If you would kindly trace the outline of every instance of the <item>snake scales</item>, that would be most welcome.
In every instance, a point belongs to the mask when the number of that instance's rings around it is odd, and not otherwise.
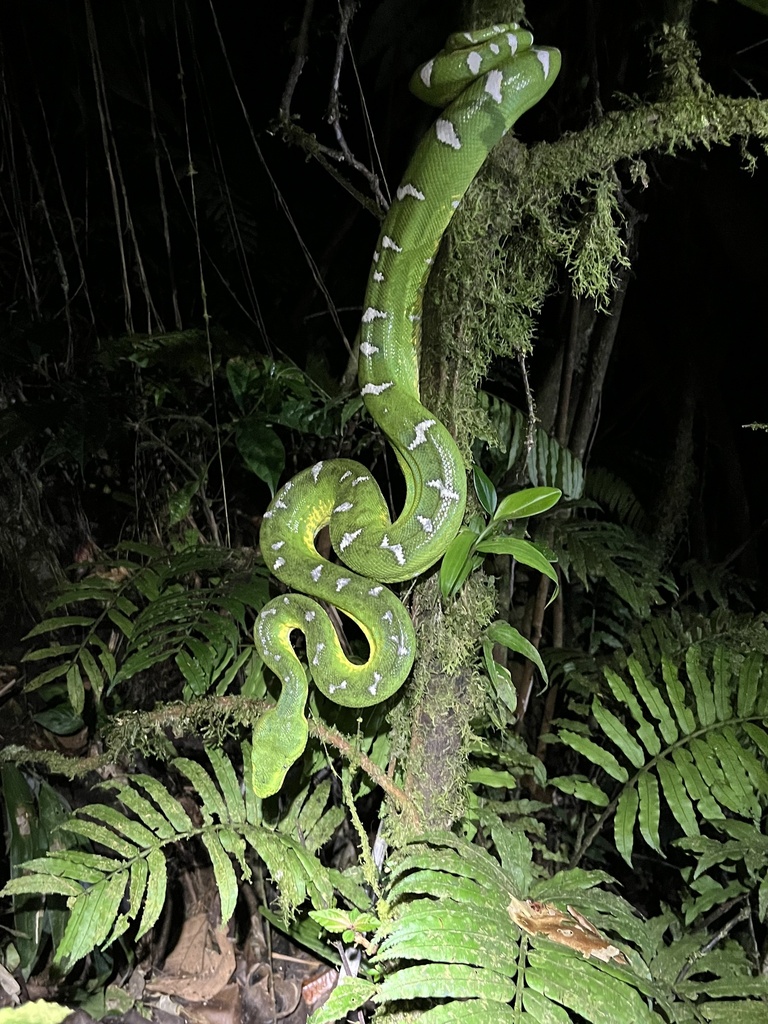
[[[405,478],[406,494],[402,511],[393,522],[381,490],[365,466],[343,458],[319,463],[297,475],[279,490],[264,516],[259,542],[268,567],[293,593],[273,599],[262,610],[254,627],[258,652],[283,683],[278,702],[256,723],[253,740],[253,789],[262,798],[278,791],[290,767],[306,748],[308,675],[290,643],[293,630],[305,633],[308,665],[316,685],[327,697],[344,706],[363,707],[388,699],[407,678],[415,656],[415,636],[407,609],[385,585],[414,578],[440,559],[461,525],[466,503],[466,469],[460,453],[448,430],[420,403],[418,365],[422,295],[438,245],[462,197],[490,151],[515,121],[545,94],[559,72],[558,50],[534,47],[531,34],[513,23],[450,36],[443,51],[415,73],[410,87],[423,100],[444,109],[415,152],[385,220],[373,258],[361,324],[359,380],[365,405],[393,448]],[[319,601],[328,602],[357,623],[368,642],[370,655],[364,664],[352,663],[344,654],[334,627]],[[315,549],[315,535],[326,524],[340,564],[323,559]]]

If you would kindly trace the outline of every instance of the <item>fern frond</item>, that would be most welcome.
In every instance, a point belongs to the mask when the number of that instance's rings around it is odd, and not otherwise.
[[[743,659],[721,646],[707,659],[695,645],[685,653],[683,679],[677,665],[664,654],[655,680],[632,654],[625,660],[628,678],[608,666],[603,669],[615,710],[610,710],[601,696],[595,694],[589,710],[601,736],[587,736],[571,722],[561,724],[558,738],[619,784],[609,795],[605,786],[593,781],[592,801],[605,807],[578,853],[582,853],[613,813],[615,846],[630,865],[636,825],[647,845],[661,853],[659,827],[662,804],[666,806],[687,838],[699,837],[701,821],[717,824],[735,817],[757,824],[768,796],[768,774],[762,761],[768,751],[768,699],[761,684],[766,672],[766,659],[756,652]]]
[[[167,882],[166,855],[171,845],[197,837],[209,853],[220,898],[223,922],[232,917],[238,893],[238,876],[232,857],[242,877],[251,877],[246,858],[246,843],[261,857],[280,890],[283,912],[289,917],[308,895],[315,907],[326,907],[332,903],[335,881],[346,896],[352,896],[358,905],[366,902],[365,893],[338,873],[329,872],[312,853],[334,830],[339,819],[333,808],[324,810],[330,785],[300,804],[298,817],[313,840],[307,847],[287,833],[267,828],[241,793],[234,767],[221,750],[207,749],[213,773],[195,761],[179,757],[171,765],[187,778],[198,799],[203,824],[196,824],[172,794],[157,780],[145,775],[132,776],[127,783],[107,782],[102,788],[113,791],[125,811],[104,803],[84,806],[60,826],[67,832],[97,845],[107,852],[97,853],[75,849],[62,850],[29,861],[21,866],[26,873],[6,884],[4,895],[59,893],[68,897],[70,917],[55,956],[57,962],[75,962],[97,947],[107,946],[133,925],[138,939],[155,925],[164,907]]]

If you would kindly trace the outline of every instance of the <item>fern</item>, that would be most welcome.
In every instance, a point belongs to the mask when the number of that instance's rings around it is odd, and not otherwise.
[[[615,711],[597,694],[590,704],[591,725],[582,720],[561,722],[557,737],[616,783],[609,794],[604,784],[589,783],[593,802],[604,808],[575,854],[578,861],[610,817],[614,816],[614,840],[618,851],[631,866],[636,825],[645,843],[660,854],[659,822],[664,805],[687,838],[700,836],[700,822],[720,823],[736,816],[757,827],[768,792],[768,774],[763,763],[768,754],[768,690],[764,684],[766,660],[759,652],[742,658],[719,646],[710,659],[705,659],[696,646],[686,652],[684,679],[674,661],[663,653],[656,679],[650,677],[636,657],[627,658],[625,675],[607,666],[604,671]],[[551,783],[573,793],[572,781],[551,779]]]
[[[674,581],[659,568],[657,555],[651,544],[641,539],[629,528],[615,524],[581,519],[573,519],[559,524],[553,543],[560,567],[566,578],[576,577],[587,589],[598,580],[604,580],[629,607],[635,616],[646,620],[650,615],[651,606],[662,604],[661,589],[676,592]]]
[[[103,694],[156,664],[173,659],[185,680],[184,698],[202,695],[214,688],[218,694],[224,693],[239,670],[252,655],[251,647],[242,649],[250,609],[261,607],[267,597],[267,576],[258,568],[246,567],[226,549],[198,547],[172,554],[146,544],[121,545],[125,557],[99,565],[89,576],[64,586],[49,604],[48,611],[77,608],[82,614],[53,615],[37,625],[25,639],[64,635],[65,643],[58,638],[24,656],[27,662],[50,660],[55,663],[34,677],[25,688],[33,691],[65,676],[70,704],[77,715],[84,709],[86,680],[98,703]]]
[[[220,898],[223,923],[233,914],[239,886],[233,859],[245,879],[251,878],[245,847],[255,850],[280,888],[283,915],[289,918],[307,897],[316,908],[330,905],[335,884],[355,904],[365,906],[368,897],[353,881],[323,867],[315,853],[340,823],[339,808],[324,809],[331,783],[322,784],[308,800],[304,790],[282,830],[268,828],[250,792],[243,796],[233,764],[216,748],[206,748],[212,771],[187,758],[178,758],[171,764],[190,781],[199,799],[202,824],[196,822],[161,782],[147,775],[136,774],[127,783],[107,782],[100,788],[112,791],[126,811],[101,803],[81,808],[61,826],[65,831],[108,852],[100,853],[75,849],[63,850],[30,860],[22,866],[27,873],[8,882],[2,894],[61,894],[67,897],[70,914],[63,937],[55,953],[56,962],[74,963],[95,949],[108,946],[133,925],[136,941],[155,925],[165,905],[167,882],[166,855],[173,844],[198,838],[209,853]],[[305,841],[300,843],[287,832],[297,824]],[[246,760],[251,756],[247,745],[244,749]]]

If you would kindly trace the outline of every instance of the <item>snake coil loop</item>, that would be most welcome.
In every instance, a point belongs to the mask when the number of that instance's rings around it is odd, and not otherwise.
[[[385,220],[373,258],[361,326],[359,377],[364,404],[392,446],[406,481],[404,509],[393,523],[380,489],[364,465],[344,459],[315,464],[281,487],[264,516],[259,542],[267,565],[294,593],[269,601],[256,620],[255,635],[260,656],[283,682],[279,700],[254,726],[252,788],[262,798],[278,791],[289,768],[306,748],[308,677],[289,640],[293,630],[304,632],[310,670],[316,685],[328,697],[344,706],[364,707],[387,699],[405,682],[415,657],[415,637],[410,617],[401,602],[384,584],[413,579],[440,559],[461,525],[466,503],[466,469],[460,453],[448,430],[420,403],[418,365],[422,295],[437,248],[459,202],[489,153],[518,117],[542,98],[558,74],[560,59],[558,50],[533,47],[532,35],[513,23],[450,36],[444,50],[415,73],[410,87],[422,99],[437,106],[447,106],[418,147]],[[345,656],[332,623],[318,599],[334,606],[358,624],[370,646],[366,663],[354,664]],[[341,566],[320,557],[314,543],[317,532],[327,524]]]

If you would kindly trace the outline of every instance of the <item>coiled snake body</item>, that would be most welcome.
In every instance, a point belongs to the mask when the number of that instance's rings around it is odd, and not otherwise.
[[[370,706],[391,696],[407,678],[415,655],[415,637],[410,617],[401,602],[384,584],[412,579],[439,560],[461,525],[466,503],[466,471],[460,452],[446,428],[420,403],[418,364],[422,294],[438,244],[460,200],[491,149],[519,117],[545,94],[559,70],[559,51],[533,47],[530,33],[512,24],[451,36],[442,52],[415,74],[410,87],[421,98],[445,109],[417,149],[383,225],[374,256],[364,305],[360,341],[359,379],[366,408],[392,445],[406,481],[404,509],[393,523],[380,489],[364,465],[344,459],[320,463],[298,474],[278,492],[264,516],[259,542],[267,565],[295,593],[272,600],[261,611],[254,630],[260,656],[283,682],[279,700],[254,726],[252,787],[259,797],[274,794],[306,745],[308,677],[289,640],[293,630],[304,632],[310,671],[317,687],[336,703],[352,707]],[[369,660],[357,665],[346,658],[327,613],[315,598],[334,606],[358,624],[369,644]],[[322,559],[315,548],[315,535],[326,524],[341,565]]]

